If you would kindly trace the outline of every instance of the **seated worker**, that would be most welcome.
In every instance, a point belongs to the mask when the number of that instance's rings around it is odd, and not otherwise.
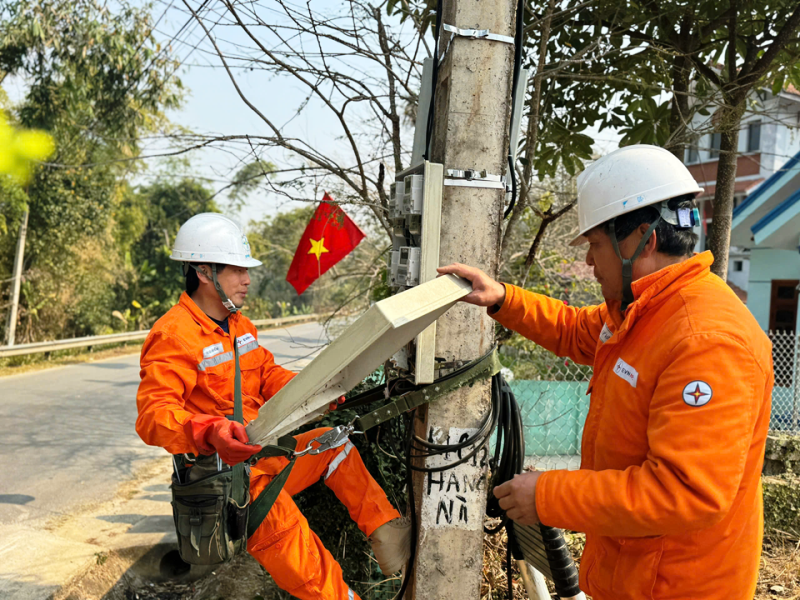
[[[454,273],[472,281],[474,291],[464,300],[487,308],[495,320],[560,356],[594,367],[589,410],[583,431],[580,471],[525,472],[493,490],[508,517],[519,523],[544,525],[586,532],[586,544],[580,566],[580,588],[596,600],[752,600],[756,588],[763,532],[761,473],[770,414],[773,372],[770,342],[751,314],[721,278],[711,273],[712,253],[692,254],[698,237],[691,228],[699,222],[693,199],[701,190],[684,165],[666,149],[636,144],[618,150],[594,162],[578,178],[579,235],[572,245],[589,243],[586,260],[601,286],[605,304],[580,308],[494,280],[480,270],[457,264],[440,269],[440,273]]]
[[[248,269],[263,264],[250,256],[249,243],[237,225],[220,214],[204,213],[190,218],[178,231],[171,259],[184,262],[186,289],[177,304],[155,323],[141,351],[141,382],[137,393],[138,417],[135,428],[145,443],[165,448],[170,454],[217,455],[230,466],[246,460],[261,449],[249,444],[244,426],[225,417],[234,413],[234,342],[239,348],[244,424],[257,417],[258,409],[290,380],[295,374],[275,364],[273,355],[258,344],[256,327],[238,310],[243,305],[250,283]],[[357,449],[349,441],[338,448],[298,458],[282,491],[265,519],[247,542],[247,549],[271,575],[277,585],[298,599],[350,600],[357,597],[343,580],[341,567],[319,540],[291,497],[321,479],[335,493],[364,534],[369,537],[381,569],[389,575],[403,568],[410,552],[410,524],[399,515],[365,467]],[[263,458],[251,468],[250,497],[254,499],[289,461],[282,457]],[[317,429],[297,436],[297,449],[305,449],[311,441],[327,430]]]

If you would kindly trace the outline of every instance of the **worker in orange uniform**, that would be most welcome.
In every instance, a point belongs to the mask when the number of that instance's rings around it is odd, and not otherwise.
[[[722,280],[710,272],[712,253],[692,254],[698,238],[691,228],[700,222],[693,199],[701,190],[684,165],[665,149],[634,144],[594,161],[578,178],[579,235],[572,245],[589,243],[586,260],[601,285],[605,304],[580,308],[494,280],[481,271],[457,263],[439,270],[469,278],[475,290],[464,300],[488,308],[493,318],[558,355],[595,368],[589,387],[591,398],[583,433],[580,470],[524,473],[494,489],[508,517],[524,525],[538,523],[587,533],[580,573],[580,588],[596,600],[751,600],[756,587],[762,540],[763,512],[760,480],[770,413],[773,372],[770,342],[749,312]]]
[[[239,348],[244,424],[257,417],[258,409],[291,379],[295,374],[275,364],[272,354],[258,344],[256,327],[239,312],[250,285],[248,269],[263,264],[251,257],[248,241],[236,224],[222,215],[207,213],[194,216],[179,229],[171,258],[185,263],[186,291],[175,306],[156,322],[144,343],[141,355],[141,382],[137,396],[138,412],[136,430],[145,443],[162,447],[172,454],[214,455],[230,465],[245,461],[262,448],[249,444],[244,426],[225,417],[233,414],[234,374],[233,343]],[[348,443],[319,454],[300,456],[269,514],[247,543],[247,550],[262,564],[280,587],[299,599],[350,600],[357,597],[343,580],[341,567],[325,548],[293,501],[291,497],[321,479],[345,505],[363,533],[369,537],[381,569],[388,574],[401,570],[410,552],[410,524],[391,506],[385,494],[366,469],[356,448]],[[255,498],[289,461],[285,457],[262,458],[251,470],[250,497]],[[296,436],[298,451],[307,447],[310,441],[327,430],[319,429]]]

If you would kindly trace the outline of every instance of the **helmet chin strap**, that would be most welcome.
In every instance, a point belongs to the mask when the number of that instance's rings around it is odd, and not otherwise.
[[[632,269],[633,263],[640,255],[658,224],[663,217],[660,213],[659,216],[653,221],[640,241],[633,255],[628,259],[624,259],[621,255],[617,238],[615,224],[616,218],[611,220],[610,225],[610,236],[615,253],[622,262],[622,301],[620,309],[623,314],[629,305],[634,301],[632,286]]]
[[[216,263],[211,263],[212,276],[211,277],[215,288],[224,307],[232,313],[236,313],[238,309],[233,302],[230,300],[222,289],[217,277],[217,267]],[[199,268],[199,266],[193,263],[185,263],[197,272],[203,274],[206,278],[208,275]]]

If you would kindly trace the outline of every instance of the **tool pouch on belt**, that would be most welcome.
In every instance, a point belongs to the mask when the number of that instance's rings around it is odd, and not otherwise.
[[[175,456],[175,470],[171,487],[173,512],[181,558],[189,564],[214,565],[228,561],[246,548],[248,534],[249,492],[249,473],[243,462],[230,468],[215,456],[201,456],[191,464],[179,456]],[[235,376],[234,387],[234,413],[229,417],[242,424],[243,415],[238,345],[234,337]]]
[[[180,555],[186,563],[200,565],[216,565],[227,561],[246,549],[249,499],[248,487],[249,477],[242,478],[240,483],[235,482],[234,471],[238,466],[217,471],[218,460],[216,455],[209,457],[201,457],[187,470],[179,469],[172,481],[172,505]],[[185,471],[188,481],[181,484],[180,471]],[[234,485],[240,489],[234,491]]]

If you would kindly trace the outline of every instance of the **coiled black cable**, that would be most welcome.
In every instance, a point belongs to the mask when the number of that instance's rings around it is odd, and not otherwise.
[[[488,444],[492,435],[496,432],[495,446],[489,464],[492,473],[487,487],[489,495],[487,499],[486,513],[490,518],[500,518],[499,524],[493,528],[483,527],[486,534],[497,534],[505,527],[507,534],[507,570],[509,599],[513,595],[511,558],[523,559],[524,555],[517,540],[514,523],[507,518],[491,490],[522,472],[524,467],[525,445],[521,411],[511,388],[500,373],[491,378],[491,408],[481,421],[477,432],[461,441],[453,444],[439,444],[427,441],[414,434],[415,409],[405,415],[406,439],[404,458],[408,499],[408,507],[412,529],[412,549],[402,586],[395,599],[402,598],[408,586],[409,576],[416,559],[417,535],[417,518],[413,482],[413,472],[435,473],[450,469],[467,462]],[[577,571],[561,531],[540,524],[541,537],[558,596],[569,598],[579,594]],[[458,454],[459,458],[445,465],[433,467],[415,465],[412,461],[449,453]],[[353,406],[374,397],[383,386],[364,392],[342,406]],[[468,365],[440,381],[453,377],[469,367]],[[472,451],[463,456],[462,450],[473,446]]]
[[[492,378],[493,394],[499,398],[500,413],[498,417],[498,427],[494,453],[491,463],[492,475],[488,489],[492,490],[497,486],[513,478],[516,474],[521,473],[524,465],[525,448],[521,414],[513,392],[502,376],[498,374]],[[486,515],[492,518],[500,518],[501,522],[494,528],[485,528],[486,534],[496,534],[509,522],[504,512],[500,507],[498,499],[490,493],[486,508]]]
[[[498,418],[497,441],[492,465],[493,469],[490,490],[521,473],[524,467],[525,447],[521,413],[512,390],[506,381],[498,373],[493,379],[493,394],[498,394],[502,400],[498,403],[502,411]],[[564,598],[572,598],[580,593],[578,582],[578,572],[570,553],[562,532],[558,529],[539,524],[539,529],[551,574],[558,596]],[[508,597],[513,598],[511,567],[511,558],[524,559],[524,554],[519,544],[514,522],[509,520],[499,505],[499,502],[490,491],[486,511],[488,516],[502,519],[500,524],[492,529],[485,528],[485,532],[490,534],[497,533],[504,527],[507,533],[507,555]]]

